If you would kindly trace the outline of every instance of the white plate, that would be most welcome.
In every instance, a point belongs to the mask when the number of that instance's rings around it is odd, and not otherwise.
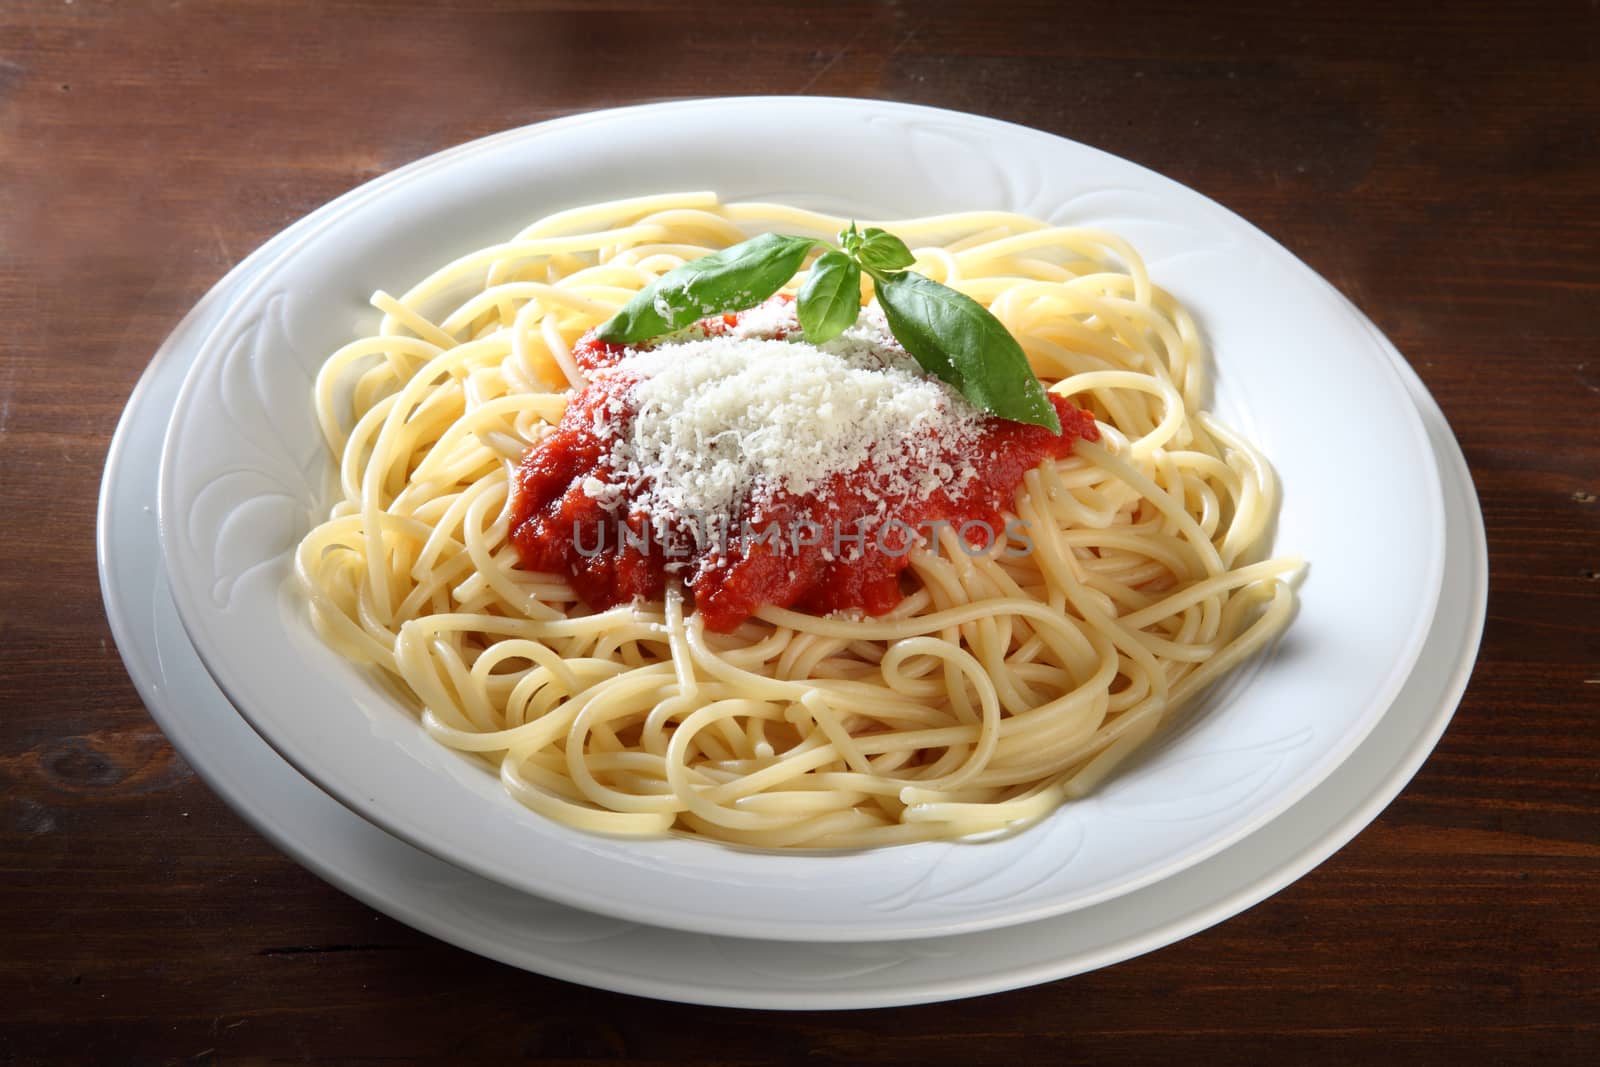
[[[1225,919],[1285,886],[1326,858],[1372,820],[1411,778],[1443,731],[1468,679],[1484,617],[1487,569],[1482,523],[1465,463],[1438,409],[1390,349],[1424,416],[1443,470],[1449,534],[1441,608],[1419,661],[1391,709],[1353,756],[1290,810],[1231,848],[1157,884],[1069,915],[999,930],[932,940],[841,945],[739,940],[618,922],[527,896],[464,872],[397,840],[349,812],[278,758],[230,707],[202,666],[176,617],[160,562],[155,515],[155,465],[176,393],[201,340],[241,284],[290,238],[284,234],[246,261],[203,300],[156,355],[128,405],[109,452],[99,512],[98,545],[102,586],[113,633],[133,679],[159,725],[211,788],[276,845],[335,885],[400,921],[469,950],[529,970],[601,988],[692,1003],[783,1009],[859,1008],[927,1002],[995,992],[1081,973],[1161,947]]]
[[[1247,223],[1195,193],[1124,161],[1046,134],[977,117],[877,102],[785,98],[692,102],[597,113],[523,129],[434,156],[348,195],[295,230],[284,251],[237,288],[183,386],[163,450],[160,490],[161,541],[178,611],[201,658],[235,705],[283,756],[334,796],[389,831],[457,865],[516,888],[624,919],[721,934],[802,940],[926,937],[1039,919],[1145,887],[1219,851],[1285,810],[1334,770],[1375,725],[1409,674],[1435,612],[1444,542],[1439,476],[1421,421],[1379,337],[1309,269]],[[760,854],[682,838],[630,840],[592,836],[541,819],[505,796],[495,775],[424,737],[411,711],[317,640],[289,575],[290,548],[321,510],[328,464],[308,401],[311,378],[327,354],[376,320],[364,301],[373,288],[403,289],[432,267],[552,210],[608,197],[711,186],[727,199],[776,198],[880,217],[994,207],[1121,232],[1146,254],[1154,277],[1193,308],[1218,354],[1218,409],[1266,450],[1287,486],[1278,531],[1282,546],[1313,561],[1298,617],[1284,643],[1089,800],[1067,806],[1029,832],[984,845],[938,843],[828,856]]]

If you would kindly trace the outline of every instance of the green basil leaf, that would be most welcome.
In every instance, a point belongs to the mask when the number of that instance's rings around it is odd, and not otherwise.
[[[853,219],[848,228],[840,231],[838,235],[839,243],[844,252],[852,258],[856,257],[863,239]]]
[[[905,243],[898,237],[879,228],[869,227],[863,232],[857,255],[862,265],[870,271],[895,272],[910,267],[916,259]]]
[[[908,271],[886,278],[875,278],[875,289],[893,335],[927,370],[956,387],[972,404],[1006,419],[1045,427],[1058,434],[1062,431],[1057,413],[1017,341],[987,309],[971,298],[915,272]]]
[[[812,266],[809,277],[799,293],[797,304],[798,318],[806,340],[819,346],[834,338],[857,321],[861,305],[860,293],[861,271],[856,262],[840,251],[830,251],[821,256]]]
[[[610,343],[637,343],[680,329],[706,316],[747,309],[762,303],[792,278],[815,243],[814,239],[769,233],[686,263],[665,274],[635,296],[597,331],[598,340]]]

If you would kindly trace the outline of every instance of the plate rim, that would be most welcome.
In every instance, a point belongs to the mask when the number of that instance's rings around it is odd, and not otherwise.
[[[1342,741],[1315,760],[1293,787],[1280,790],[1274,801],[1205,843],[1134,877],[1123,877],[1101,892],[1080,894],[1064,902],[1047,902],[1025,909],[955,918],[874,915],[870,925],[814,920],[792,922],[775,931],[761,921],[692,914],[665,914],[637,896],[597,898],[563,883],[522,881],[464,851],[455,841],[434,841],[383,809],[376,799],[360,796],[336,779],[309,775],[325,790],[365,818],[411,844],[487,878],[577,907],[638,921],[704,933],[798,940],[834,940],[916,938],[1034,921],[1048,915],[1088,907],[1161,880],[1230,846],[1282,813],[1335,770],[1377,724],[1412,671],[1432,625],[1417,625],[1401,655],[1391,660],[1390,671],[1360,723]],[[839,98],[777,98],[743,97],[680,101],[592,111],[496,133],[420,159],[344,194],[283,231],[288,241],[241,283],[200,348],[194,366],[250,304],[250,296],[278,267],[341,215],[383,195],[393,186],[511,141],[630,115],[780,101],[790,106],[837,105],[1004,127],[1114,160],[1118,167],[1131,167],[1225,215],[1231,223],[1258,237],[1271,252],[1313,281],[1328,286],[1311,268],[1256,226],[1194,190],[1132,162],[1050,133],[986,117],[920,106]],[[162,530],[161,553],[167,565],[178,613],[202,662],[231,704],[277,752],[303,773],[310,774],[298,753],[285,747],[269,726],[229,689],[226,666],[212,662],[203,633],[196,637],[194,622],[196,593],[173,565],[174,549],[168,536],[172,449],[164,444],[158,487]],[[1421,454],[1434,460],[1426,480],[1434,498],[1425,514],[1430,524],[1424,540],[1442,546],[1427,559],[1433,571],[1424,583],[1430,594],[1421,617],[1431,622],[1439,597],[1443,564],[1442,489],[1437,461],[1419,416],[1407,428],[1423,439]],[[183,411],[197,379],[192,373],[185,378],[174,410]],[[1364,322],[1358,311],[1341,299],[1339,310]],[[1402,392],[1406,386],[1395,368],[1382,361]]]
[[[248,823],[296,861],[344,891],[407,924],[478,954],[551,976],[623,992],[705,1004],[778,1009],[859,1008],[930,1002],[958,996],[973,996],[1059,978],[1130,957],[1190,935],[1241,911],[1300,877],[1338,849],[1376,817],[1415,774],[1447,726],[1468,681],[1483,629],[1489,581],[1483,523],[1469,469],[1443,418],[1416,375],[1386,341],[1385,345],[1421,403],[1426,400],[1452,448],[1439,465],[1455,474],[1474,519],[1469,530],[1456,529],[1471,557],[1469,609],[1462,618],[1464,638],[1429,722],[1379,790],[1369,793],[1321,842],[1311,842],[1281,862],[1271,876],[1251,886],[1239,887],[1206,909],[1149,932],[1143,941],[1096,963],[1074,963],[960,979],[888,992],[840,989],[759,993],[747,984],[724,991],[697,990],[681,984],[650,983],[527,958],[493,943],[474,945],[435,914],[399,914],[408,910],[341,869],[337,852],[326,862],[315,846],[301,840],[253,803],[240,779],[222,772],[202,750],[184,716],[188,708],[167,706],[171,687],[158,659],[153,666],[139,658],[138,628],[119,583],[129,580],[119,562],[140,539],[117,536],[125,520],[155,526],[146,504],[142,521],[134,503],[124,517],[118,502],[140,416],[181,354],[180,340],[273,247],[274,238],[227,274],[191,310],[155,354],[131,394],[108,449],[97,510],[97,566],[108,621],[130,676],[154,719],[207,785]],[[1222,853],[1174,877],[1198,880],[1201,867],[1226,867]],[[332,809],[359,824],[360,833],[387,836],[344,808]],[[292,772],[300,786],[322,797],[315,784]],[[213,699],[226,700],[202,670],[201,685],[211,684]],[[426,864],[443,864],[436,856],[418,854]],[[789,950],[791,943],[772,943],[774,952]],[[258,755],[276,759],[267,748]]]

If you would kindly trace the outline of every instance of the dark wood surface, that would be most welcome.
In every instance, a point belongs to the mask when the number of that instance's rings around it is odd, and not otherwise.
[[[54,0],[0,5],[0,807],[0,1059],[22,1063],[293,1062],[841,1063],[1006,1064],[1022,1062],[1600,1063],[1600,189],[1600,24],[1594,4],[1092,4],[602,4],[118,4]],[[488,132],[582,110],[647,100],[741,93],[874,96],[981,112],[1059,133],[1152,167],[1228,205],[1285,243],[1360,305],[1405,353],[1443,406],[1469,458],[1487,522],[1493,579],[1482,656],[1454,723],[1412,785],[1355,841],[1295,885],[1221,926],[1131,962],[1041,987],[938,1006],[852,1013],[769,1013],[676,1006],[582,988],[482,960],[370,911],[285,858],[212,795],[157,731],[127,677],[102,613],[93,540],[98,480],[115,420],[151,354],[190,306],[252,248],[315,206],[395,166]]]

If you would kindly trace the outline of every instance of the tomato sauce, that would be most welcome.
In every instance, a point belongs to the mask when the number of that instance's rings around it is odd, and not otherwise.
[[[945,523],[977,548],[1004,529],[1004,518],[1026,473],[1047,458],[1068,456],[1076,439],[1098,440],[1094,418],[1064,399],[1052,396],[1063,432],[987,417],[975,441],[938,447],[938,460],[955,471],[974,471],[918,499],[886,490],[885,473],[862,468],[838,474],[804,495],[778,490],[757,494],[720,532],[677,529],[664,538],[624,485],[616,484],[608,464],[615,426],[625,434],[633,415],[628,393],[640,379],[623,362],[624,348],[584,337],[572,355],[589,376],[589,384],[575,393],[555,430],[529,450],[518,469],[510,534],[525,567],[565,575],[578,595],[594,610],[663,595],[670,576],[681,576],[709,630],[728,633],[765,604],[820,614],[855,609],[877,616],[892,610],[903,598],[902,578],[912,546]],[[737,323],[737,316],[721,316],[703,325],[712,334]]]

